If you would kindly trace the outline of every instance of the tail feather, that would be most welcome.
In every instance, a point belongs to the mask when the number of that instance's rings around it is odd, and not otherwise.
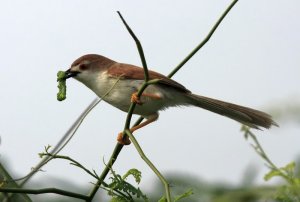
[[[206,97],[193,94],[188,94],[189,99],[191,104],[199,107],[216,113],[227,117],[235,120],[252,128],[260,129],[258,128],[260,127],[269,128],[273,125],[278,126],[276,122],[273,121],[271,116],[268,114],[261,111],[238,105]]]

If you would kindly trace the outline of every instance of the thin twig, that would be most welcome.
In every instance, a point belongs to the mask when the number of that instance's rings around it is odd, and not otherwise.
[[[124,19],[120,12],[118,10],[117,12],[118,14],[126,28],[136,43],[137,48],[140,55],[141,61],[142,61],[142,65],[144,69],[144,78],[146,83],[149,79],[149,77],[147,65],[143,50],[142,46],[139,40],[134,33],[127,23]]]
[[[107,164],[99,177],[99,178],[97,182],[89,194],[89,200],[87,201],[91,201],[94,197],[101,185],[102,183],[103,185],[104,180],[106,177],[110,170],[110,169],[116,160],[123,147],[124,146],[118,143],[117,143],[111,156]]]
[[[281,169],[276,166],[271,160],[268,156],[259,142],[255,134],[251,131],[249,127],[243,125],[241,130],[244,131],[246,139],[249,137],[254,141],[254,144],[251,144],[257,154],[262,157],[263,161],[264,159],[266,163],[266,166],[270,169],[274,171],[277,171],[279,175],[285,179],[285,180],[291,184],[293,184],[293,179],[285,172]]]
[[[257,153],[261,156],[262,156],[264,160],[268,163],[271,168],[275,170],[280,170],[270,159],[265,152],[263,148],[254,134],[248,129],[247,134],[248,132],[248,134],[253,140],[255,144],[254,148]]]
[[[233,7],[238,1],[239,0],[234,0],[223,13],[218,20],[214,25],[208,34],[201,43],[192,50],[192,52],[187,55],[174,69],[168,76],[170,78],[187,62],[191,59],[192,55],[193,57],[195,53],[196,53],[207,43],[218,27],[222,21]]]
[[[171,202],[170,189],[169,184],[164,177],[154,165],[148,158],[145,154],[142,149],[133,135],[130,131],[131,130],[127,129],[125,130],[126,134],[130,137],[130,139],[143,160],[145,161],[155,174],[157,175],[164,185],[165,188],[166,198],[168,202]]]
[[[71,162],[70,164],[78,167],[82,169],[87,173],[93,177],[97,179],[98,179],[98,176],[97,175],[86,168],[81,164],[79,162],[68,156],[60,155],[54,155],[50,153],[46,152],[47,153],[40,154],[44,156],[49,156],[53,159],[62,159],[67,160]]]
[[[74,193],[76,192],[71,192],[55,188],[51,188],[37,189],[27,189],[9,188],[0,188],[0,192],[9,193],[18,193],[33,194],[37,195],[38,194],[53,193],[65,196],[67,196],[80,199],[87,200],[88,198],[88,196],[82,194]]]

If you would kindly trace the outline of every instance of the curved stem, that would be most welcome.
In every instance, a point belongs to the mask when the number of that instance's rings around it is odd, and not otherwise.
[[[141,157],[147,164],[158,177],[164,185],[165,190],[166,194],[166,198],[168,202],[172,202],[171,201],[170,189],[169,184],[163,176],[150,160],[148,158],[145,154],[142,149],[133,135],[130,131],[131,130],[127,129],[125,130],[126,134],[130,137],[130,139],[134,145],[136,149],[140,155]]]

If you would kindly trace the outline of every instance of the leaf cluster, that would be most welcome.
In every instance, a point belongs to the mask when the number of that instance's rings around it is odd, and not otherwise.
[[[110,201],[134,201],[134,198],[138,198],[142,199],[146,202],[148,202],[149,201],[146,195],[141,191],[139,187],[137,187],[137,188],[125,180],[130,176],[132,176],[135,180],[136,183],[139,184],[141,180],[141,172],[134,168],[132,169],[131,169],[125,174],[121,177],[120,175],[115,173],[115,171],[111,170],[112,176],[111,178],[110,176],[111,183],[107,187],[111,190],[107,193],[112,196],[112,200]]]

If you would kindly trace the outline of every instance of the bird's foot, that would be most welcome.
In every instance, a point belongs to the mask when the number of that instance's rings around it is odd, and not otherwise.
[[[123,145],[127,145],[131,144],[131,142],[128,136],[126,135],[125,137],[122,132],[120,132],[117,137],[117,140],[119,144]]]
[[[144,103],[140,100],[140,99],[137,94],[137,92],[136,92],[132,94],[131,97],[131,102],[134,103],[141,105]]]
[[[144,102],[140,100],[140,99],[137,94],[137,92],[136,92],[132,94],[131,97],[131,102],[141,105],[145,103]],[[162,99],[162,97],[160,95],[147,93],[142,93],[142,96],[151,98],[157,100]]]

